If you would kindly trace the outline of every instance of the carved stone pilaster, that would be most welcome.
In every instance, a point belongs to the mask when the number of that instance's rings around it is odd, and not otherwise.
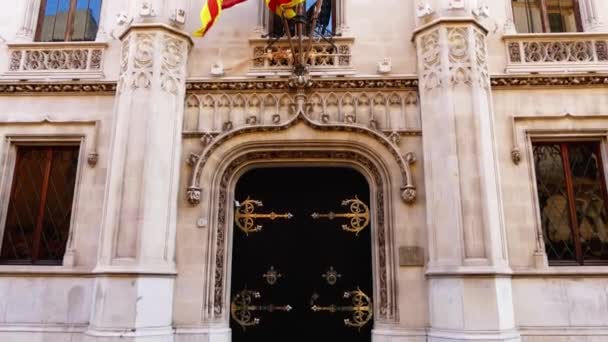
[[[442,341],[446,338],[461,341],[483,340],[502,341],[521,341],[514,328],[512,302],[502,299],[511,297],[511,281],[494,275],[510,273],[507,261],[505,235],[500,198],[490,84],[487,61],[486,31],[475,19],[457,18],[435,20],[415,32],[420,74],[420,98],[425,170],[425,194],[428,216],[429,262],[427,266],[431,312],[429,342]],[[471,312],[477,310],[478,303],[464,295],[473,291],[483,291],[484,300],[493,302],[497,310],[481,322],[471,318]],[[460,14],[463,10],[459,6],[473,6],[471,1],[454,2],[454,13]],[[482,281],[466,277],[470,273],[487,274],[488,278]],[[454,305],[450,298],[462,298],[461,303]]]
[[[22,20],[20,26],[15,38],[16,41],[27,42],[33,41],[36,31],[36,27],[38,19],[40,4],[41,6],[41,0],[24,0]]]
[[[171,336],[173,279],[175,272],[175,245],[179,174],[181,151],[181,132],[184,109],[186,63],[191,42],[188,34],[162,24],[133,24],[121,37],[120,78],[115,101],[112,138],[106,184],[99,257],[95,272],[109,275],[96,280],[96,289],[105,296],[95,298],[88,335],[95,336],[95,341],[112,341],[119,337],[125,341],[138,341],[137,336],[150,333],[155,338],[145,341],[167,341],[167,336]],[[143,311],[116,310],[120,307],[132,307],[153,308],[155,315],[147,314]],[[138,331],[132,337],[124,331]],[[112,319],[103,312],[113,312]]]

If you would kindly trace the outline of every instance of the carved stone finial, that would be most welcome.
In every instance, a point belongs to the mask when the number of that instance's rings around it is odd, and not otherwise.
[[[152,3],[148,1],[145,1],[141,3],[141,5],[139,13],[140,17],[145,18],[155,17],[156,16],[156,12],[152,5]]]
[[[87,157],[87,161],[89,165],[89,166],[94,167],[98,163],[99,155],[97,152],[90,152]]]
[[[482,4],[477,8],[472,11],[473,15],[477,18],[488,18],[490,13],[489,10],[489,6],[486,4]]]
[[[449,8],[452,9],[462,9],[465,7],[465,3],[464,0],[450,0],[449,3]]]
[[[187,192],[187,199],[190,204],[195,205],[199,204],[201,200],[201,196],[202,190],[200,187],[188,187]]]
[[[412,164],[416,162],[417,161],[417,157],[415,152],[407,152],[404,157],[406,161],[408,164]]]
[[[401,189],[403,190],[401,196],[404,202],[408,204],[411,204],[415,202],[417,194],[416,189],[412,187],[405,187]]]
[[[514,147],[511,151],[511,158],[514,164],[518,165],[521,161],[521,152],[519,148],[518,147]]]
[[[184,25],[186,21],[186,10],[182,8],[174,8],[171,14],[169,19],[172,24],[177,26],[182,25]]]
[[[428,17],[434,14],[436,12],[435,11],[430,4],[423,2],[419,2],[416,12],[417,17],[422,19],[423,18]]]

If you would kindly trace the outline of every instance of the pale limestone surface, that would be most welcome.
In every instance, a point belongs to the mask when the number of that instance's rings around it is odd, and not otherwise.
[[[608,88],[604,85],[566,87],[550,86],[489,86],[489,76],[496,78],[504,74],[509,56],[502,36],[509,33],[510,0],[450,0],[342,0],[340,29],[344,38],[351,38],[351,75],[340,79],[418,78],[420,89],[320,89],[319,93],[326,101],[341,101],[314,112],[313,120],[278,130],[290,121],[289,103],[277,103],[279,121],[272,124],[272,112],[260,112],[263,124],[277,127],[277,131],[239,133],[218,145],[200,171],[200,205],[187,202],[193,167],[185,163],[192,153],[202,154],[201,136],[218,133],[228,120],[236,131],[246,126],[250,113],[237,105],[233,111],[222,109],[213,120],[204,105],[205,96],[234,105],[242,100],[254,108],[251,90],[193,91],[201,102],[190,106],[186,100],[186,82],[256,80],[248,75],[254,42],[265,31],[261,2],[251,0],[226,12],[208,36],[191,42],[188,33],[196,29],[201,0],[151,0],[156,17],[141,16],[139,0],[104,0],[98,42],[103,44],[102,77],[80,82],[118,82],[118,91],[52,94],[48,92],[0,93],[0,223],[6,210],[16,143],[36,139],[43,141],[80,141],[82,147],[68,250],[62,267],[0,266],[0,341],[76,341],[230,342],[227,313],[214,314],[214,278],[220,179],[229,163],[246,153],[268,149],[288,151],[333,150],[352,151],[366,156],[380,167],[384,191],[387,226],[387,284],[382,285],[378,271],[374,275],[376,305],[380,288],[386,287],[393,316],[375,320],[373,342],[471,341],[596,342],[608,340],[608,267],[549,267],[537,240],[539,221],[529,132],[540,131],[551,137],[591,136],[602,139],[606,156]],[[0,6],[0,85],[30,78],[4,74],[11,66],[11,52],[18,48],[10,44],[31,42],[33,16],[25,11],[39,6],[39,0],[1,1]],[[357,118],[367,124],[376,116],[385,133],[319,129],[323,113],[334,126],[351,113],[347,98],[376,97],[384,104]],[[334,164],[352,166],[370,178],[369,171],[358,161],[284,158],[279,160],[251,160],[230,175],[228,197],[240,173],[259,165]],[[608,1],[580,0],[586,32],[608,33]],[[410,171],[417,191],[416,202],[407,205],[402,198],[403,169],[393,152],[403,155],[412,151],[418,156]],[[427,255],[424,267],[399,267],[397,251],[400,246],[421,246]],[[77,72],[41,71],[35,82],[54,85],[80,77]],[[186,9],[186,25],[173,25],[169,18],[175,8]],[[256,95],[292,96],[296,93],[284,89],[257,90]],[[393,67],[388,75],[377,74],[377,63],[389,57]],[[221,62],[225,69],[225,77],[211,77],[211,66]],[[435,11],[425,18],[415,15],[419,4],[428,5]],[[490,16],[474,18],[472,11],[487,4]],[[229,293],[230,266],[228,261],[224,271],[224,294]],[[521,149],[521,162],[515,165],[510,156],[514,147]],[[400,139],[382,144],[382,137],[394,131]],[[95,165],[86,161],[92,151],[100,156]],[[377,246],[373,246],[375,267],[381,264]],[[437,55],[440,61],[425,65],[426,58]],[[117,14],[125,17],[123,25],[116,25]],[[556,77],[580,76],[559,72]],[[230,238],[225,251],[230,258]]]

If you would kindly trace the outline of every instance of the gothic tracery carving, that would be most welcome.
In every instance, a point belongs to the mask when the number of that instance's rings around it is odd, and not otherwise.
[[[421,43],[422,79],[424,87],[428,90],[441,87],[442,86],[441,73],[442,73],[439,42],[439,30],[434,30],[421,37]]]
[[[162,90],[176,95],[183,87],[185,90],[186,57],[189,49],[188,42],[181,37],[163,32],[134,32],[123,38],[120,63],[119,89],[123,90],[126,85],[133,89],[148,88],[154,83],[158,82]]]
[[[325,99],[316,93],[317,105],[307,103],[307,112],[294,112],[296,105],[293,98],[287,94],[281,94],[278,101],[273,101],[276,105],[268,112],[264,109],[257,109],[256,112],[274,113],[269,123],[268,115],[252,120],[247,120],[247,113],[251,113],[251,108],[246,106],[253,104],[262,105],[263,101],[251,101],[252,98],[257,98],[256,94],[251,95],[247,101],[241,93],[231,96],[225,94],[219,95],[219,100],[226,103],[218,105],[214,98],[205,96],[208,102],[189,96],[186,101],[186,117],[184,121],[186,135],[203,135],[210,138],[211,142],[206,142],[203,150],[199,155],[191,156],[188,161],[193,167],[192,177],[186,193],[188,201],[194,205],[199,204],[201,200],[200,178],[203,167],[213,151],[224,142],[237,135],[255,132],[263,132],[284,130],[299,122],[303,122],[316,129],[325,130],[358,132],[372,137],[387,147],[401,168],[403,180],[402,192],[402,199],[407,203],[415,202],[416,195],[416,189],[414,185],[410,167],[416,160],[413,154],[402,155],[396,141],[390,138],[393,133],[400,134],[398,130],[384,132],[378,128],[378,124],[373,115],[366,125],[357,122],[356,114],[345,115],[340,111],[345,107],[356,108],[354,97],[348,93],[340,97],[333,93],[328,93]],[[385,122],[390,122],[390,114],[389,105],[392,101],[393,105],[404,106],[404,99],[396,93],[386,98],[382,93],[377,93],[375,99],[371,101],[371,106],[379,106],[384,109]],[[211,119],[207,121],[208,127],[218,127],[218,118],[221,131],[208,130],[199,132],[189,130],[199,126],[202,113],[211,114]],[[234,110],[241,113],[239,121],[245,123],[235,126]],[[195,120],[188,119],[193,117],[188,115],[188,109],[196,109],[194,116]],[[419,134],[420,130],[410,131],[404,130],[405,134]],[[323,112],[315,113],[310,111],[315,108],[323,108]],[[220,113],[218,109],[224,109],[224,114]],[[314,118],[321,118],[317,122]]]
[[[460,83],[469,84],[471,81],[471,60],[469,52],[468,28],[462,27],[448,27],[448,36],[449,50],[448,52],[450,64],[449,68],[450,72],[450,80],[453,85],[456,85]]]

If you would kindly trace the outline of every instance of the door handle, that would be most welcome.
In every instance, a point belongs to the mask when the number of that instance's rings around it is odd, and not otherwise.
[[[356,328],[360,329],[372,320],[373,316],[373,305],[370,297],[358,288],[357,290],[344,292],[344,299],[350,299],[350,305],[341,306],[333,304],[326,306],[315,305],[314,303],[318,297],[316,294],[311,300],[311,310],[314,312],[327,312],[331,313],[342,312],[347,312],[352,314],[349,318],[344,319],[345,326]]]
[[[261,297],[260,292],[245,289],[236,294],[231,304],[231,316],[244,330],[248,327],[257,326],[260,322],[260,318],[254,317],[255,312],[289,312],[294,308],[288,304],[286,305],[276,305],[272,304],[262,305],[254,305],[253,302]]]

